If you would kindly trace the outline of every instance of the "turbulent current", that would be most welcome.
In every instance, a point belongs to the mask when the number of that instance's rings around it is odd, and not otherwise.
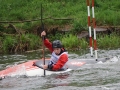
[[[1,81],[0,79],[0,90],[120,90],[120,49],[116,49],[118,50],[98,50],[98,58],[108,58],[116,56],[118,57],[118,61],[112,62],[100,63],[94,64],[90,64],[84,65],[77,69],[78,70],[73,70],[69,72],[60,74],[55,74],[43,77],[38,76],[30,77],[25,76],[7,77]],[[10,67],[17,64],[25,62],[29,60],[41,58],[42,56],[40,52],[36,52],[32,53],[19,54],[9,55],[0,55],[0,70]],[[85,59],[93,58],[95,57],[91,57],[89,52],[81,54],[80,50],[76,52],[70,52],[69,54],[69,58],[72,59],[80,59],[84,58]],[[50,55],[51,54],[46,54],[46,57],[49,57]]]

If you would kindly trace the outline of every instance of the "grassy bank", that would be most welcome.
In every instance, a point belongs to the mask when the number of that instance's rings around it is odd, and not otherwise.
[[[98,41],[98,48],[105,49],[113,49],[120,48],[120,37],[117,33],[113,33],[110,35],[109,35],[101,36],[103,35],[99,36]]]
[[[96,37],[98,37],[97,40],[97,45],[98,49],[115,49],[120,48],[120,37],[117,33],[113,33],[109,35],[104,35],[104,36],[100,34]],[[76,50],[79,49],[87,49],[89,47],[89,43],[88,40],[84,39],[86,38],[78,39],[77,36],[75,36],[71,34],[69,35],[68,35],[62,38],[61,40],[65,47],[67,47],[67,49],[75,50],[74,49]]]
[[[40,37],[32,34],[28,34],[24,35],[20,36],[22,37],[16,36],[17,37],[7,36],[1,39],[2,41],[1,51],[2,53],[11,52],[11,53],[16,52],[23,52],[28,50],[32,50],[42,48],[41,46],[42,44]],[[64,34],[66,35],[60,34],[56,34],[56,35],[51,37],[51,39],[49,36],[50,41],[52,41],[56,39],[57,39],[61,40],[64,46],[64,48],[65,46],[67,50],[85,50],[89,48],[89,44],[88,40],[84,39],[86,38],[78,39],[78,37],[76,35],[72,34]],[[114,33],[113,33],[109,35],[98,35],[97,41],[97,45],[98,49],[113,49],[120,48],[120,36],[118,34]],[[56,37],[58,38],[53,38]]]
[[[86,0],[24,0],[26,1],[20,0],[18,1],[14,0],[1,0],[0,3],[1,3],[0,8],[0,20],[3,21],[17,21],[28,20],[39,19],[41,14],[40,15],[41,4],[43,4],[43,18],[49,17],[56,18],[72,18],[75,20],[69,23],[74,24],[79,23],[80,26],[86,27],[87,23],[87,11]],[[119,0],[113,1],[115,0],[95,0],[95,15],[97,23],[95,24],[100,25],[119,25],[120,23],[119,21],[120,17],[120,11],[119,13],[120,7]],[[48,19],[49,20],[45,20],[45,23],[52,24],[59,24],[68,23],[68,21],[61,21],[63,20],[56,21]],[[23,24],[23,29],[26,25],[26,22],[24,27],[24,25]],[[89,0],[91,1],[93,0]],[[35,23],[34,21],[33,23]],[[32,26],[31,24],[30,26]],[[92,14],[91,15],[92,17]]]
[[[40,13],[41,8],[41,3],[43,7],[43,18],[48,18],[43,20],[43,22],[49,31],[51,27],[57,25],[58,25],[58,28],[62,26],[63,31],[65,28],[66,30],[65,25],[70,25],[71,27],[72,32],[76,33],[81,31],[84,30],[88,30],[87,23],[87,11],[86,0],[18,0],[20,1],[12,0],[0,0],[1,5],[0,6],[0,32],[0,52],[7,51],[11,52],[14,51],[21,51],[35,49],[40,48],[41,42],[38,41],[40,41],[39,36],[33,35],[33,33],[38,25],[39,27],[41,23],[40,20],[41,11]],[[105,25],[106,26],[119,26],[120,24],[120,14],[119,9],[120,11],[120,5],[119,0],[113,1],[115,0],[95,0],[95,11],[96,25],[99,26]],[[56,35],[49,35],[50,39],[52,40],[56,39],[60,39],[62,40],[66,47],[71,48],[87,48],[89,41],[88,43],[85,39],[79,40],[71,33],[68,38],[68,36],[63,36],[63,34],[58,34]],[[107,37],[109,36],[105,36],[103,40],[102,36],[98,41],[98,48],[109,48],[107,47],[106,47],[108,43],[111,43],[117,40],[119,41],[119,36],[115,35],[115,39],[113,41],[114,36]],[[13,29],[8,29],[8,27],[10,23],[10,21],[16,21],[18,22],[12,23],[18,30],[27,32],[27,34],[24,34],[20,36],[14,31],[11,30]],[[111,44],[109,44],[110,49],[112,47]],[[119,42],[116,47],[120,46]],[[72,17],[72,20],[64,20],[67,19],[71,19]],[[24,22],[24,21],[29,20],[29,22]],[[18,21],[23,21],[22,24]],[[92,17],[92,12],[91,14],[91,19]],[[109,39],[112,38],[110,42]],[[60,19],[60,18],[64,18],[65,19]],[[4,23],[4,21],[6,22],[8,23]],[[92,18],[91,21],[92,23]],[[76,42],[73,41],[75,40]]]
[[[40,45],[41,47],[41,40],[38,36],[31,34],[24,34],[20,36],[8,36],[6,35],[5,37],[1,38],[2,43],[0,52],[5,53],[9,53],[24,52],[30,50],[41,48]]]

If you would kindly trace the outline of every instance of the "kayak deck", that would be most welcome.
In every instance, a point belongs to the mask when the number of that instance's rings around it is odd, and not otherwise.
[[[39,61],[40,64],[43,64],[43,60],[41,59],[39,60],[31,60],[27,62],[17,65],[13,66],[14,67],[10,67],[4,70],[0,71],[0,77],[4,78],[5,76],[9,76],[13,77],[17,75],[21,75],[32,76],[43,76],[44,69],[43,71],[43,69],[33,65],[36,61]],[[98,59],[98,61],[93,60],[95,59],[81,59],[69,60],[67,63],[67,64],[69,67],[70,68],[64,71],[52,71],[44,70],[46,71],[46,75],[56,74],[58,73],[62,73],[77,69],[78,68],[86,64],[93,64],[101,62],[104,63],[110,61],[118,61],[118,58],[116,57],[112,57],[114,58],[104,58]],[[50,60],[45,60],[46,65],[49,61]]]

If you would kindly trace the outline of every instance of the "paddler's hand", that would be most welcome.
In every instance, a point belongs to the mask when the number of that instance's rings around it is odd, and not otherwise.
[[[46,36],[46,32],[44,31],[42,31],[41,36],[42,38],[42,36]]]
[[[43,69],[46,69],[44,70],[48,69],[48,65],[42,65]]]

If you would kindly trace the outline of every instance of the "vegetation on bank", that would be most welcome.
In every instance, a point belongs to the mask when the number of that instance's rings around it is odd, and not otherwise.
[[[113,49],[120,48],[120,35],[117,33],[111,33],[113,34],[102,36],[103,35],[99,36],[97,43],[98,41],[98,48],[105,49]]]
[[[84,49],[89,47],[89,42],[85,38],[79,39],[78,39],[76,35],[77,33],[82,31],[83,30],[88,30],[87,23],[87,11],[86,0],[24,0],[18,0],[20,1],[12,0],[1,0],[0,3],[1,3],[0,8],[0,53],[7,52],[22,52],[28,50],[36,49],[41,48],[41,40],[39,36],[35,33],[36,32],[36,27],[40,26],[41,24],[40,20],[41,14],[40,9],[41,11],[41,3],[43,7],[43,22],[48,31],[51,30],[51,25],[54,29],[54,26],[59,25],[58,28],[60,27],[61,28],[62,26],[62,30],[66,30],[65,25],[67,25],[71,26],[71,30],[69,34],[64,35],[60,33],[56,33],[56,35],[49,34],[48,37],[51,41],[59,38],[68,49],[73,48],[77,48]],[[104,26],[102,25],[109,26],[119,26],[120,24],[120,13],[119,11],[120,7],[119,0],[113,1],[115,0],[95,0],[95,11],[96,25],[99,26]],[[112,35],[99,36],[99,38],[97,38],[97,42],[98,48],[104,48],[102,49],[109,48],[114,48],[112,47],[118,48],[120,45],[119,41],[120,43],[119,35],[115,34],[110,34]],[[10,21],[13,21],[12,25],[15,26],[16,31],[12,29],[14,28],[9,28]],[[91,18],[91,22],[92,24],[92,20]],[[91,15],[92,17],[92,12]],[[25,21],[28,20],[30,21]]]
[[[37,49],[39,48],[43,48],[41,47],[42,45],[42,40],[39,36],[31,34],[25,34],[20,37],[15,37],[7,36],[3,38],[5,39],[2,39],[2,44],[1,51],[6,52],[23,52],[29,50]],[[59,35],[57,34],[53,37],[58,37],[56,38],[50,38],[49,36],[50,40],[51,41],[52,41],[56,39],[57,39],[61,40],[65,48],[66,46],[66,49],[71,50],[85,49],[85,51],[88,47],[89,49],[89,44],[88,40],[85,39],[87,38],[78,39],[78,37],[76,35],[72,34],[64,34],[66,35],[60,34]],[[112,49],[119,48],[120,46],[120,36],[118,34],[114,33],[113,33],[109,35],[104,35],[104,36],[100,34],[101,35],[96,36],[98,37],[97,41],[97,45],[98,49]]]
[[[38,36],[31,34],[24,34],[20,36],[6,36],[3,38],[2,39],[2,44],[1,51],[6,53],[7,52],[13,53],[18,52],[23,52],[29,50],[37,49],[40,48],[41,44],[41,40]]]
[[[109,35],[104,35],[100,34],[96,37],[98,37],[97,40],[97,45],[98,49],[113,49],[120,48],[120,37],[117,33],[113,33]],[[78,37],[74,35],[70,34],[62,38],[62,40],[61,40],[64,46],[71,50],[72,48],[72,50],[77,49],[75,50],[80,49],[85,49],[89,48],[89,44],[88,40],[85,39],[87,38],[78,39]]]
[[[43,18],[49,18],[43,21],[47,25],[57,25],[72,24],[74,29],[74,30],[78,30],[78,29],[83,27],[86,28],[87,24],[87,9],[86,0],[24,0],[26,1],[20,0],[19,1],[13,0],[6,0],[2,1],[2,0],[0,2],[1,3],[0,8],[0,21],[20,21],[29,20],[40,19],[41,15],[41,11],[40,13],[41,7],[41,3],[43,7]],[[118,25],[120,24],[119,19],[120,21],[120,11],[119,13],[120,7],[119,0],[113,1],[115,0],[95,0],[95,12],[96,24],[99,25]],[[34,21],[22,23],[14,23],[18,26],[24,29],[30,29],[35,26],[38,25],[40,25],[40,20],[36,21]],[[55,20],[55,17],[56,18],[72,18],[73,20],[74,21],[60,20]],[[91,13],[91,19],[92,17],[92,12]],[[90,0],[90,4],[91,2],[93,0]],[[92,6],[91,9],[92,10]],[[54,19],[52,19],[53,17]]]

